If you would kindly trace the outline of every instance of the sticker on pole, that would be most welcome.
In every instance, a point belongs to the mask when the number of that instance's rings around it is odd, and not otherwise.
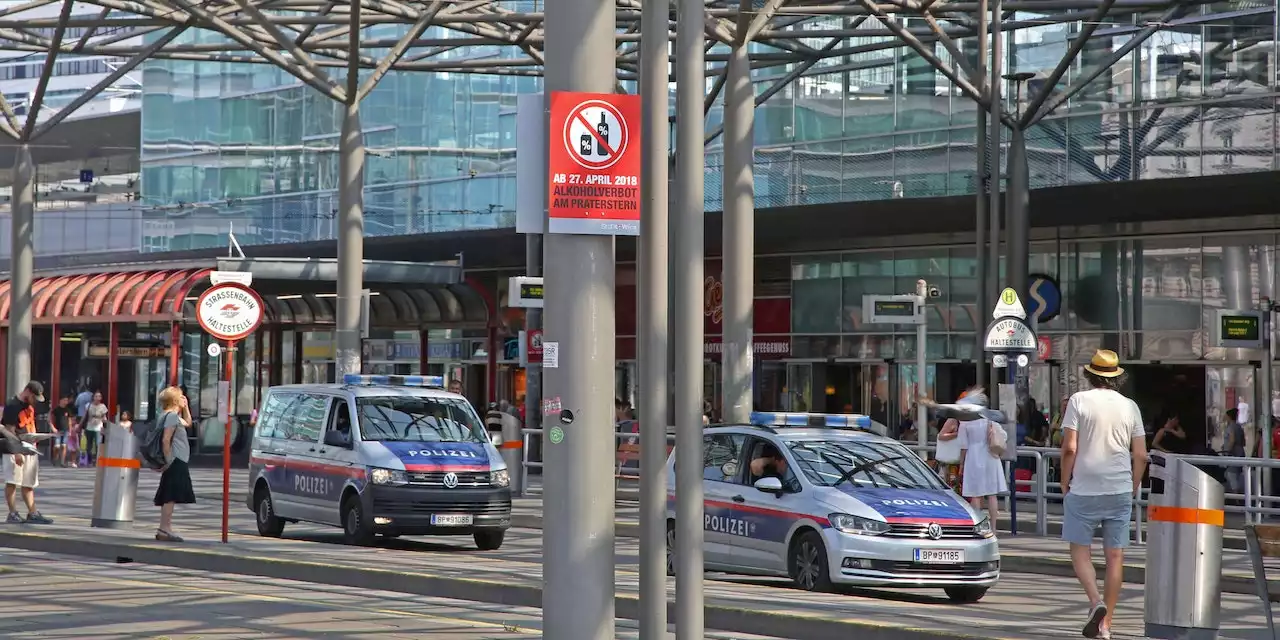
[[[210,357],[216,358],[220,356],[222,352],[222,348],[219,343],[213,342],[215,343],[210,343],[206,349],[207,352]]]
[[[559,342],[548,342],[544,341],[542,344],[542,361],[544,368],[553,369],[558,368],[559,352]]]
[[[596,94],[552,91],[550,101],[550,120],[551,142],[548,146],[549,197],[548,202],[548,232],[555,233],[605,235],[638,235],[640,215],[640,98],[634,95]]]
[[[564,439],[564,430],[559,426],[553,426],[549,432],[549,439],[552,444],[560,444]]]
[[[209,288],[196,301],[196,318],[201,328],[216,339],[228,341],[239,341],[251,335],[262,322],[264,312],[263,301],[257,293],[248,287],[234,283],[222,283]]]
[[[993,352],[1016,353],[1022,352],[1033,353],[1038,350],[1038,341],[1036,335],[1022,319],[1014,317],[1004,317],[995,321],[988,327],[984,343],[984,350]]]

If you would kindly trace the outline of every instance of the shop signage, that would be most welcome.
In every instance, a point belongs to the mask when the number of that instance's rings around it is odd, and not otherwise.
[[[548,155],[548,233],[607,235],[639,235],[640,207],[640,99],[638,95],[597,94],[568,92],[551,92]]]
[[[753,353],[759,356],[774,357],[789,356],[791,352],[790,340],[786,338],[772,338],[764,340],[757,339],[752,342]],[[718,336],[707,340],[704,344],[704,354],[717,354],[723,353],[723,344]]]
[[[116,354],[118,358],[133,359],[167,359],[170,355],[170,350],[164,343],[149,341],[121,340],[117,346]],[[106,340],[89,340],[84,343],[84,357],[97,359],[110,357],[110,343]]]
[[[1234,348],[1260,349],[1264,347],[1263,312],[1248,310],[1218,310],[1217,335],[1217,343],[1219,347]]]
[[[1061,311],[1062,296],[1058,282],[1052,276],[1041,274],[1033,274],[1029,276],[1028,293],[1028,302],[1026,310],[1037,323],[1046,323],[1057,317]]]
[[[1014,353],[1023,352],[1036,353],[1039,348],[1039,343],[1035,334],[1023,319],[1015,317],[1004,317],[995,321],[988,327],[984,344],[984,350],[1003,353]]]
[[[216,339],[233,342],[241,340],[252,334],[262,322],[264,311],[262,300],[258,294],[246,286],[231,281],[209,287],[198,299],[196,305],[197,320],[201,328]]]

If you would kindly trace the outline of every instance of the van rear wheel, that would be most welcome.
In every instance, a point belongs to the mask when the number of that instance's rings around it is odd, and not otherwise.
[[[261,536],[276,538],[281,536],[286,522],[275,515],[273,502],[269,490],[264,486],[257,489],[254,498],[254,509],[256,517],[257,530]]]

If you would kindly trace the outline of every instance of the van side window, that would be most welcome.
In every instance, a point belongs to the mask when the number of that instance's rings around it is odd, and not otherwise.
[[[289,393],[271,393],[261,409],[256,427],[257,437],[266,438],[278,438],[283,437],[281,430],[281,418],[287,407],[295,398],[295,394]]]
[[[323,426],[329,399],[327,396],[311,394],[299,394],[298,400],[290,405],[287,413],[280,421],[283,428],[283,437],[290,440],[309,442],[314,443],[319,441],[319,437]]]
[[[335,399],[331,413],[331,417],[328,430],[340,434],[349,444],[351,441],[352,427],[349,406],[345,399]]]

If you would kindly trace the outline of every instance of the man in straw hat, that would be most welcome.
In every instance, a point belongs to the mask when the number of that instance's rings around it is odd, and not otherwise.
[[[1111,638],[1112,613],[1117,605],[1122,582],[1124,548],[1129,545],[1133,498],[1139,487],[1148,460],[1143,423],[1138,406],[1119,392],[1124,373],[1115,352],[1103,349],[1096,352],[1083,372],[1092,388],[1074,394],[1069,400],[1062,419],[1063,438],[1061,483],[1064,494],[1064,519],[1062,537],[1069,543],[1073,568],[1090,601],[1088,618],[1082,632],[1088,638]],[[1104,596],[1099,598],[1096,573],[1091,558],[1091,546],[1095,530],[1102,528],[1106,565]]]

